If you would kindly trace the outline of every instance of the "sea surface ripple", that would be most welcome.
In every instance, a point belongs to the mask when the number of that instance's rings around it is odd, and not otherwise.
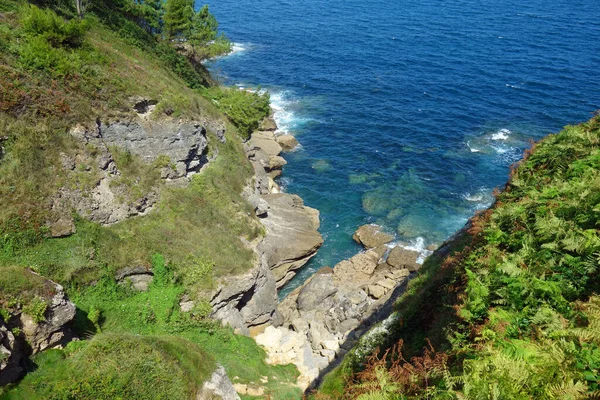
[[[600,8],[597,0],[493,0],[403,0],[399,1],[365,0],[222,0],[208,3],[222,29],[236,44],[234,54],[209,62],[209,67],[226,84],[270,89],[280,129],[296,135],[302,147],[287,155],[282,184],[287,192],[299,194],[306,204],[321,210],[321,231],[326,241],[321,251],[282,293],[290,291],[323,265],[332,265],[360,250],[350,237],[359,225],[374,221],[407,242],[423,238],[425,244],[440,243],[463,225],[474,211],[487,207],[492,202],[491,190],[506,183],[510,165],[519,160],[530,140],[536,140],[569,124],[589,119],[600,106]]]

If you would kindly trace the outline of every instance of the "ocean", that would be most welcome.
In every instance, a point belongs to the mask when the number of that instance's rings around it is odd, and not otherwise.
[[[491,205],[493,189],[505,185],[511,165],[519,160],[530,143],[565,126],[589,119],[600,106],[600,8],[597,0],[462,0],[440,1],[429,0],[371,1],[343,0],[221,0],[207,3],[222,29],[235,44],[233,54],[208,62],[208,67],[224,84],[269,90],[280,132],[294,134],[302,146],[284,156],[288,162],[280,182],[286,192],[299,194],[308,206],[320,209],[324,244],[317,255],[280,294],[285,295],[321,267],[332,266],[362,249],[350,237],[361,224],[376,223],[417,249],[440,243],[461,227],[473,213]]]

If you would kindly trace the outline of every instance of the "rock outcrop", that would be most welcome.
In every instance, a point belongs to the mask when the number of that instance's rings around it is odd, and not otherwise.
[[[257,342],[266,348],[270,363],[279,364],[294,363],[301,373],[298,384],[303,389],[310,387],[324,369],[350,349],[363,332],[389,310],[394,300],[403,290],[411,275],[408,266],[417,265],[417,257],[421,254],[398,245],[389,247],[381,244],[392,240],[387,236],[378,235],[379,227],[374,226],[368,230],[374,235],[364,235],[365,229],[360,227],[358,236],[374,247],[340,262],[333,268],[324,267],[304,284],[286,297],[278,306],[279,321],[256,337]],[[393,251],[395,258],[392,265],[387,262]],[[396,258],[402,261],[399,265]]]
[[[272,320],[274,317],[278,301],[276,283],[264,257],[261,257],[256,267],[242,275],[228,277],[221,281],[217,290],[210,301],[213,308],[212,317],[220,320],[229,325],[241,333],[246,335],[250,333],[249,328],[262,325]]]
[[[225,370],[222,366],[219,365],[208,381],[206,381],[197,395],[195,400],[214,400],[218,399],[227,400],[239,400],[240,398],[235,389],[232,383],[228,377]]]
[[[67,299],[62,286],[43,278],[31,271],[23,269],[23,274],[31,274],[33,279],[37,282],[46,294],[42,300],[46,303],[43,320],[36,320],[34,316],[27,314],[25,310],[20,303],[15,307],[9,307],[8,314],[5,319],[0,316],[0,386],[13,382],[21,377],[24,371],[24,365],[27,358],[31,355],[49,348],[60,346],[72,339],[72,335],[68,327],[68,323],[73,320],[76,310],[75,305]]]
[[[163,169],[163,178],[176,179],[198,172],[203,165],[207,163],[206,153],[208,142],[206,136],[206,130],[201,123],[192,121],[167,120],[153,122],[136,120],[114,122],[106,124],[98,123],[96,129],[97,136],[108,148],[115,146],[139,156],[149,165],[160,157],[167,157],[171,165]]]
[[[43,350],[63,344],[72,337],[67,325],[75,316],[76,310],[75,305],[67,299],[62,287],[55,283],[55,293],[52,297],[45,313],[45,321],[37,322],[30,316],[24,313],[20,315],[21,330],[25,337],[34,354]]]
[[[302,199],[295,195],[280,193],[278,194],[267,194],[260,197],[268,204],[268,211],[261,221],[266,229],[266,236],[259,249],[266,256],[267,264],[272,271],[278,288],[282,286],[294,277],[297,270],[305,264],[314,256],[323,243],[323,237],[318,233],[319,223],[319,215],[318,211],[304,205]]]
[[[257,262],[254,268],[245,274],[224,279],[212,296],[211,303],[213,310],[212,316],[235,328],[239,333],[248,334],[262,331],[266,325],[280,320],[276,310],[278,302],[277,289],[290,280],[299,268],[315,255],[323,240],[317,230],[319,226],[319,215],[318,211],[304,205],[302,199],[295,195],[282,193],[274,178],[281,173],[281,169],[287,162],[280,156],[281,148],[276,142],[274,132],[277,128],[273,120],[262,122],[261,130],[254,133],[246,145],[246,154],[254,170],[254,180],[245,190],[243,194],[254,208],[255,213],[265,227],[265,236],[260,242],[249,244],[257,253]]]
[[[319,214],[318,210],[305,206],[301,198],[297,196],[280,192],[280,188],[273,179],[287,162],[279,155],[282,150],[277,143],[274,133],[275,129],[260,131],[254,133],[248,143],[247,155],[255,171],[255,180],[254,185],[246,196],[255,208],[256,215],[260,217],[262,222],[266,229],[265,239],[257,248],[260,254],[264,255],[276,281],[278,288],[287,283],[306,262],[315,255],[323,242],[322,236],[318,233],[319,223]],[[273,121],[262,124],[273,129]]]
[[[114,224],[129,217],[146,214],[159,199],[158,181],[153,187],[144,187],[142,194],[137,190],[131,190],[116,162],[130,154],[141,158],[144,163],[160,168],[160,176],[167,182],[173,181],[180,184],[186,184],[189,177],[197,172],[210,161],[207,156],[208,148],[207,128],[211,130],[220,141],[225,141],[224,128],[214,121],[188,121],[171,118],[167,118],[157,121],[149,118],[157,102],[151,100],[138,98],[133,100],[133,109],[137,115],[121,121],[104,122],[99,119],[90,126],[77,125],[71,129],[70,134],[84,146],[75,154],[61,154],[61,163],[71,181],[56,193],[50,201],[51,213],[48,223],[52,237],[63,237],[74,233],[75,229],[72,216],[73,211],[95,222],[103,224]]]

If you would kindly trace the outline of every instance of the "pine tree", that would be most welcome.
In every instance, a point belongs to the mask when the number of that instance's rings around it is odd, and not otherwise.
[[[194,16],[190,34],[189,41],[195,46],[203,46],[216,38],[217,36],[218,23],[215,17],[209,12],[208,5],[204,5]]]
[[[191,33],[192,23],[195,15],[193,5],[194,7],[194,0],[167,0],[165,7],[165,12],[164,21],[167,38],[172,39],[178,37],[185,39],[188,39]]]

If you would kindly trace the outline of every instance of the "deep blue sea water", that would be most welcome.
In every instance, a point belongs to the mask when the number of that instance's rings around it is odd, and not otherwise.
[[[248,87],[262,86],[270,91],[280,130],[296,135],[302,147],[284,156],[288,160],[281,183],[287,192],[299,194],[307,205],[320,209],[324,246],[287,289],[294,287],[319,268],[352,256],[360,249],[350,237],[359,225],[376,221],[403,240],[439,244],[464,224],[474,211],[490,205],[492,188],[504,185],[511,164],[518,160],[529,143],[568,124],[587,120],[600,106],[600,9],[598,0],[399,0],[395,1],[373,0],[220,0],[208,3],[225,33],[237,44],[235,53],[208,64],[224,83]]]

